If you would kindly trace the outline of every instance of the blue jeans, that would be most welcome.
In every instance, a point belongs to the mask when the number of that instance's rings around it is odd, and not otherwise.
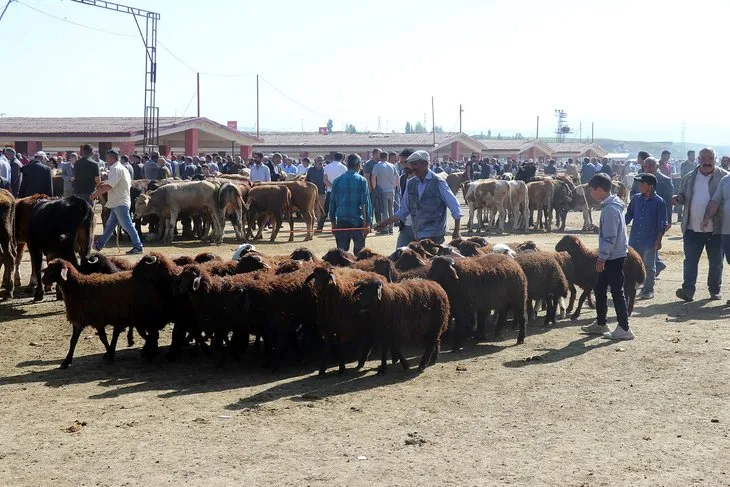
[[[722,255],[722,240],[721,235],[710,232],[695,232],[687,228],[683,238],[685,259],[684,257],[684,272],[682,288],[688,296],[693,297],[696,289],[696,284],[698,273],[698,265],[703,250],[705,248],[709,262],[709,269],[707,281],[708,289],[711,294],[716,294],[720,292],[722,281],[722,272],[723,268]]]
[[[407,226],[401,222],[401,224],[397,240],[396,248],[406,247],[409,243],[416,240],[413,231],[412,226]]]
[[[722,249],[724,257],[726,261],[730,266],[730,234],[723,234],[721,239],[722,245]]]
[[[124,205],[112,208],[109,208],[110,212],[103,234],[96,244],[98,248],[103,248],[111,237],[117,225],[120,225],[129,235],[131,239],[133,248],[142,249],[143,247],[141,240],[131,219],[129,207]]]
[[[655,280],[657,265],[657,251],[653,248],[650,248],[641,250],[637,249],[643,261],[646,272],[646,276],[641,293],[646,295],[654,292]]]
[[[376,189],[375,193],[378,200],[378,221],[383,221],[393,216],[394,196],[394,192],[384,192]],[[391,224],[382,230],[392,233],[393,225]]]
[[[353,252],[356,256],[365,246],[365,236],[362,230],[346,230],[344,231],[340,231],[334,232],[337,248],[349,252],[350,242],[351,240],[353,244]],[[358,227],[361,225],[339,224],[335,228],[349,228]]]

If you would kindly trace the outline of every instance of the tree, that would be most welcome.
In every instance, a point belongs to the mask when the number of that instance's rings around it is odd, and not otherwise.
[[[355,126],[352,124],[347,124],[345,127],[345,132],[349,134],[357,134],[357,130]]]
[[[413,133],[413,129],[409,121],[407,121],[406,124],[405,129],[405,133],[408,134]]]
[[[331,133],[333,129],[333,120],[329,118],[326,125],[328,133]]]
[[[491,130],[488,130],[487,133],[487,138],[491,138],[492,135]]]
[[[421,122],[417,122],[414,128],[414,132],[417,133],[426,133],[427,131],[425,127]]]
[[[499,140],[503,139],[502,138],[501,133],[498,133],[497,138]]]
[[[519,132],[517,134],[516,132],[515,139],[521,140],[524,139],[523,135]]]
[[[442,127],[440,126],[435,126],[434,128],[434,132],[439,133],[443,133],[444,131]]]

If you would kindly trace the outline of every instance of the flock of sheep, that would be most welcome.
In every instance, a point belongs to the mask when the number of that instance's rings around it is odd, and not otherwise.
[[[159,352],[159,331],[172,323],[172,340],[166,356],[173,361],[181,352],[211,351],[219,367],[229,356],[236,360],[249,348],[252,336],[257,350],[263,342],[263,363],[278,371],[284,355],[301,358],[306,351],[320,353],[319,373],[324,376],[333,353],[343,374],[351,349],[357,350],[358,368],[363,366],[375,344],[380,351],[379,374],[387,371],[388,355],[405,369],[411,367],[402,350],[407,344],[426,344],[418,370],[436,362],[442,337],[448,332],[454,351],[467,339],[498,340],[508,319],[517,330],[517,344],[524,343],[527,324],[535,320],[538,309],[545,308],[545,325],[553,323],[566,312],[562,300],[570,295],[569,313],[573,310],[577,287],[583,291],[572,318],[576,318],[594,283],[596,253],[586,248],[576,236],[564,236],[553,251],[540,250],[533,242],[490,245],[481,236],[438,245],[429,240],[412,243],[387,257],[365,249],[355,256],[334,248],[320,259],[305,247],[283,256],[265,255],[246,245],[232,261],[209,253],[174,259],[152,252],[136,263],[95,253],[77,267],[62,259],[50,260],[41,280],[47,287],[55,282],[73,329],[69,351],[60,368],[70,366],[79,336],[85,327],[95,328],[105,348],[104,359],[113,360],[118,337],[126,328],[128,344],[133,344],[134,329],[145,340],[141,355],[151,361]],[[626,291],[631,311],[637,286],[646,277],[639,255],[631,249],[626,263]],[[104,328],[114,328],[110,343]]]

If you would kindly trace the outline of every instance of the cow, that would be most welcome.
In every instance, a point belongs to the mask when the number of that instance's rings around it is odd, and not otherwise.
[[[179,182],[164,184],[154,191],[140,195],[135,204],[135,217],[140,218],[152,215],[159,215],[164,231],[164,241],[171,245],[177,220],[181,213],[192,214],[207,212],[211,217],[213,228],[213,241],[218,244],[222,243],[224,216],[218,200],[218,185],[212,182],[204,181],[194,181],[192,182]]]
[[[232,182],[224,182],[221,186],[218,192],[218,197],[219,207],[224,211],[224,217],[229,215],[234,228],[237,240],[241,241],[245,240],[245,234],[242,228],[243,212],[245,207],[241,192],[239,185]]]
[[[266,185],[256,185],[248,192],[248,204],[247,219],[249,226],[246,233],[256,240],[262,238],[262,233],[265,222],[268,216],[274,219],[275,224],[271,234],[270,241],[274,242],[282,224],[282,215],[288,215],[290,230],[290,236],[288,241],[292,242],[294,238],[293,227],[293,214],[291,208],[291,193],[288,187],[282,184],[272,185],[264,184]],[[257,235],[253,237],[251,226],[251,224],[258,219],[257,223],[258,229]]]
[[[447,183],[449,187],[454,194],[457,194],[458,190],[462,184],[468,181],[468,178],[466,172],[456,172],[449,174],[446,178]]]
[[[36,283],[34,301],[41,301],[43,297],[43,285],[41,281],[41,268],[44,255],[48,261],[58,258],[64,259],[77,267],[79,262],[75,254],[76,249],[82,258],[89,256],[93,240],[94,214],[92,208],[86,200],[75,196],[71,196],[67,198],[39,200],[33,210],[28,230],[28,238],[27,242],[31,259],[32,271]]]
[[[553,181],[549,179],[534,181],[527,184],[529,204],[529,220],[535,229],[543,228],[543,224],[548,233],[551,231],[551,221],[553,193],[554,193]],[[533,217],[533,211],[537,211],[537,221]]]
[[[506,216],[506,208],[510,201],[510,185],[508,181],[490,179],[469,183],[465,199],[469,209],[469,216],[467,226],[468,234],[472,233],[473,216],[476,209],[480,210],[478,216],[478,230],[483,226],[482,208],[489,210],[488,217],[491,213],[493,223],[495,215],[499,212],[499,220],[498,229],[500,233],[504,231],[504,224]]]
[[[3,295],[3,299],[12,299],[14,296],[14,286],[13,273],[17,251],[14,230],[16,204],[15,199],[9,191],[0,188],[0,265],[4,266],[4,272],[2,280],[2,287],[6,287]]]
[[[14,230],[16,246],[16,251],[14,277],[14,284],[16,287],[21,285],[21,279],[20,266],[22,258],[28,239],[30,223],[35,207],[39,202],[50,198],[44,194],[37,194],[16,200]],[[31,274],[31,278],[29,282],[31,286],[35,284],[35,276]]]
[[[529,227],[528,216],[529,201],[528,197],[527,184],[523,181],[507,180],[510,187],[510,207],[509,218],[512,231],[516,231],[521,226],[526,233]]]
[[[555,211],[556,219],[556,225],[560,231],[564,231],[568,212],[572,205],[572,191],[567,183],[561,180],[555,179],[552,182],[554,189],[552,203],[552,207]],[[551,220],[552,214],[548,214],[548,220]]]
[[[583,231],[595,231],[596,227],[593,223],[591,211],[600,209],[600,202],[594,200],[591,196],[591,192],[587,183],[576,187],[572,195],[572,209],[583,212]],[[616,194],[626,203],[628,199],[629,190],[625,184],[617,181],[612,181],[611,194]]]
[[[272,185],[274,184],[286,186],[290,191],[291,195],[291,213],[297,210],[301,213],[305,223],[307,231],[304,241],[313,240],[315,216],[315,206],[320,205],[319,211],[323,212],[318,196],[318,190],[316,185],[312,183],[304,181],[287,181],[285,182],[277,182],[255,183],[254,187],[261,185]]]

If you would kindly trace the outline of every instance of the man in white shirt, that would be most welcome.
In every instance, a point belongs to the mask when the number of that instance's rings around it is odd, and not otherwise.
[[[103,235],[94,245],[95,250],[100,251],[106,244],[111,237],[115,229],[119,224],[131,238],[133,248],[126,254],[131,255],[143,253],[143,248],[141,240],[132,221],[130,213],[131,199],[130,189],[131,185],[131,178],[129,172],[120,162],[119,152],[112,150],[106,152],[106,162],[109,167],[108,172],[108,179],[99,185],[89,197],[92,201],[102,195],[108,194],[106,206],[110,211],[110,215],[105,227]]]
[[[728,172],[716,166],[714,149],[704,148],[699,153],[700,165],[682,178],[679,191],[672,197],[672,205],[683,204],[685,209],[681,225],[683,236],[684,263],[682,287],[675,292],[678,298],[688,302],[693,300],[696,288],[699,261],[705,249],[709,262],[707,284],[711,300],[719,300],[722,281],[722,212],[715,213],[712,218],[704,219],[708,205],[721,180]]]
[[[301,163],[296,166],[297,172],[295,173],[299,176],[300,175],[306,175],[310,165],[310,160],[306,157],[302,159]]]
[[[11,179],[11,168],[10,164],[3,154],[0,154],[0,177],[4,178],[9,183]]]
[[[253,155],[254,160],[254,164],[250,168],[250,178],[251,182],[267,182],[271,181],[271,177],[270,170],[267,166],[263,164],[263,153],[259,152],[254,152]]]
[[[393,216],[393,212],[395,189],[399,181],[397,171],[393,165],[386,160],[381,159],[372,169],[371,179],[373,192],[378,200],[376,207],[378,212],[377,219],[378,222],[389,218]],[[393,234],[393,226],[392,224],[377,233],[380,235]]]
[[[326,188],[326,194],[324,208],[324,212],[319,221],[317,229],[322,231],[325,220],[329,212],[329,203],[330,205],[332,186],[335,179],[347,172],[347,167],[342,162],[344,156],[342,153],[336,152],[333,157],[333,161],[328,164],[324,167],[324,180]]]

